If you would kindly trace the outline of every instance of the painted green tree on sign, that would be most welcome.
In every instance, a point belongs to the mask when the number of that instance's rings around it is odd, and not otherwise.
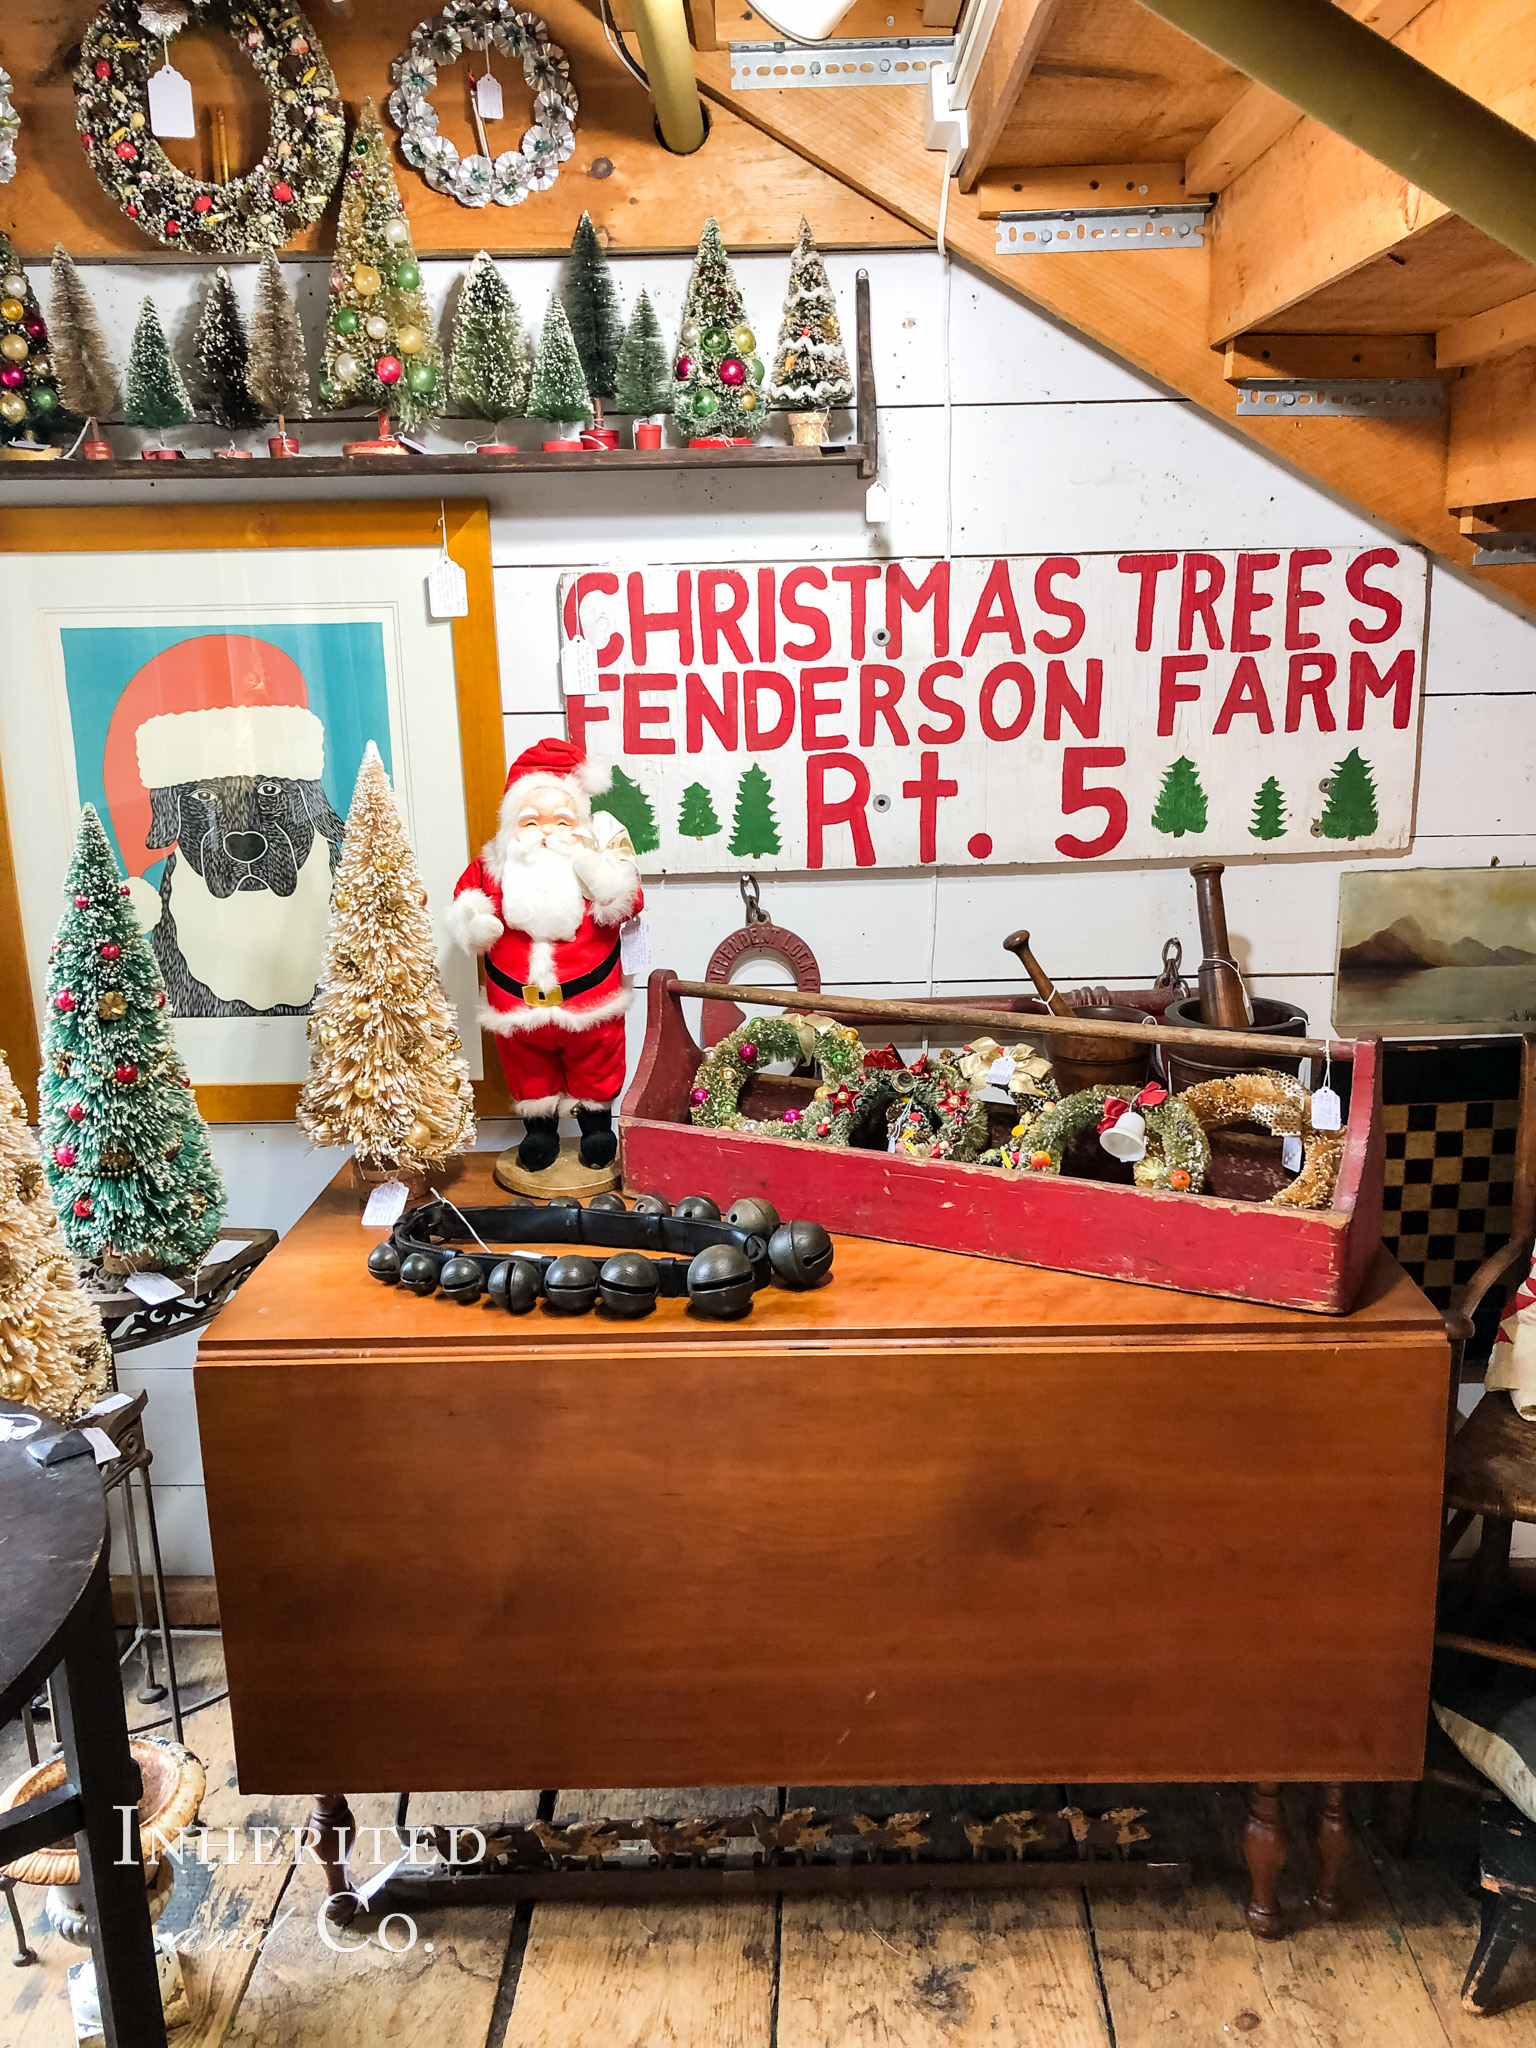
[[[722,828],[713,806],[710,793],[704,784],[696,782],[689,785],[684,791],[679,821],[679,832],[699,840],[718,834]]]
[[[643,789],[616,766],[609,790],[593,802],[595,807],[611,814],[628,832],[634,851],[637,855],[658,851],[660,843],[654,810]]]
[[[1327,794],[1327,801],[1320,824],[1321,835],[1335,839],[1368,837],[1378,830],[1379,818],[1372,768],[1356,748],[1351,750],[1335,769]]]
[[[1154,828],[1176,837],[1205,831],[1207,823],[1207,800],[1195,764],[1187,757],[1180,756],[1165,772],[1151,822]]]
[[[1255,797],[1252,821],[1249,828],[1250,835],[1263,840],[1272,840],[1283,836],[1287,828],[1284,801],[1277,778],[1270,776],[1262,784]]]
[[[762,768],[755,763],[743,773],[739,781],[729,849],[733,855],[755,857],[781,852],[779,831],[773,805],[771,782]]]

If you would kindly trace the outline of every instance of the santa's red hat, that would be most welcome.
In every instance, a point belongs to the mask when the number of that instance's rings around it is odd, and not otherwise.
[[[508,773],[501,809],[501,825],[515,827],[517,812],[528,793],[538,786],[556,786],[573,796],[581,821],[589,823],[591,814],[590,798],[606,791],[611,783],[611,769],[590,762],[583,749],[563,737],[549,737],[536,742],[517,756]]]

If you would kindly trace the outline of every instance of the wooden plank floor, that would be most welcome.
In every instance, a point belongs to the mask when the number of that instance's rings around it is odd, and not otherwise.
[[[186,1701],[188,1739],[208,1766],[209,1860],[186,1859],[163,1926],[179,1933],[195,2017],[176,2048],[559,2048],[1163,2048],[1536,2048],[1536,1949],[1515,1956],[1498,2013],[1476,2020],[1460,2008],[1459,1987],[1475,1937],[1475,1808],[1431,1787],[1419,1854],[1396,1861],[1370,1826],[1357,1827],[1344,1879],[1345,1918],[1329,1926],[1306,1911],[1307,1860],[1298,1846],[1282,1888],[1293,1931],[1279,1944],[1256,1942],[1242,1917],[1241,1798],[1231,1787],[1061,1787],[1077,1804],[1147,1804],[1158,1846],[1192,1855],[1197,1878],[1182,1890],[739,1900],[598,1907],[561,1903],[419,1914],[416,1932],[363,1917],[331,1946],[320,1935],[321,1872],[294,1859],[293,1834],[307,1803],[244,1798],[238,1790],[217,1635],[178,1637]],[[40,1892],[18,1893],[39,1964],[0,1970],[0,2041],[7,2048],[70,2048],[64,1969],[81,1955],[46,1932]],[[777,1787],[738,1790],[615,1788],[557,1793],[554,1818],[641,1812],[682,1816],[778,1798]],[[415,1798],[414,1823],[533,1818],[537,1792],[481,1792]],[[392,1799],[354,1800],[361,1835],[353,1880],[396,1855]],[[19,1725],[0,1730],[0,1784],[26,1762]],[[912,1788],[857,1789],[858,1803],[912,1804]],[[165,1709],[137,1704],[129,1672],[129,1725],[152,1723]],[[1299,1843],[1304,1800],[1298,1791],[1290,1814]],[[787,1798],[809,1804],[817,1789],[794,1787]]]

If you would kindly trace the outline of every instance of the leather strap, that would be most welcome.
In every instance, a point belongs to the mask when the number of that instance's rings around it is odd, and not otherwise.
[[[662,1296],[685,1296],[688,1265],[696,1253],[714,1244],[732,1244],[744,1252],[754,1268],[754,1291],[771,1284],[772,1272],[764,1236],[728,1224],[618,1211],[576,1210],[529,1204],[512,1204],[461,1210],[446,1202],[432,1202],[411,1210],[395,1224],[389,1239],[402,1258],[412,1252],[425,1252],[444,1264],[451,1257],[474,1257],[485,1276],[510,1253],[483,1251],[467,1240],[477,1237],[486,1245],[552,1244],[577,1250],[594,1249],[600,1261],[605,1250],[634,1249],[656,1261]],[[530,1254],[533,1264],[549,1263]]]

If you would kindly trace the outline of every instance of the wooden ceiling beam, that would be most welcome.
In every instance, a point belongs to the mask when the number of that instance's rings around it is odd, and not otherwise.
[[[986,169],[1046,37],[1060,0],[1002,0],[968,100],[969,142],[960,166],[959,180],[962,191],[970,191]]]
[[[1253,84],[1187,158],[1185,183],[1191,192],[1221,192],[1303,118],[1301,109],[1264,85]],[[1431,0],[1336,0],[1346,11],[1380,34],[1392,40]]]
[[[998,255],[995,222],[982,219],[975,194],[951,193],[946,230],[947,247],[967,266],[1201,407],[1227,431],[1240,435],[1289,468],[1455,564],[1469,569],[1474,545],[1445,509],[1446,424],[1443,420],[1330,419],[1322,427],[1305,420],[1237,419],[1221,356],[1209,347],[1205,326],[1211,251],[1038,257]],[[705,93],[931,238],[936,232],[944,159],[922,147],[922,90],[757,91],[732,98],[728,55],[699,56],[697,71]],[[1536,615],[1536,567],[1509,566],[1478,573],[1478,581]]]
[[[1465,367],[1513,353],[1536,342],[1536,290],[1516,299],[1442,329],[1436,336],[1436,363],[1441,370]]]
[[[1058,208],[1064,210],[1121,205],[1128,207],[1179,204],[1185,196],[1182,162],[1140,163],[989,169],[975,186],[981,218],[996,218],[1000,213]]]
[[[1249,333],[1233,338],[1224,352],[1224,375],[1229,382],[1358,378],[1427,378],[1436,375],[1435,338],[1430,334],[1393,336],[1271,333]]]
[[[1505,501],[1536,498],[1536,412],[1529,399],[1536,375],[1536,346],[1465,371],[1453,387],[1446,481],[1447,505],[1454,510],[1493,506]]]

